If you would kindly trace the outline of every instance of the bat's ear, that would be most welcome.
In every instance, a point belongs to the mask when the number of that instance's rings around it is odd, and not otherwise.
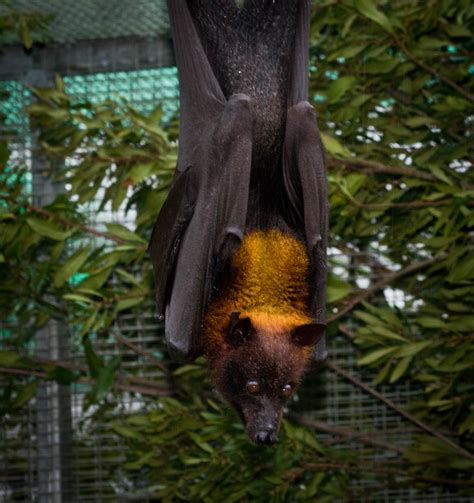
[[[239,347],[249,341],[253,335],[254,331],[251,321],[249,317],[240,318],[240,312],[232,312],[230,316],[230,322],[226,338],[229,343],[236,348]]]
[[[311,323],[296,327],[291,333],[291,339],[294,344],[301,346],[310,346],[316,344],[324,334],[325,326],[317,323]]]

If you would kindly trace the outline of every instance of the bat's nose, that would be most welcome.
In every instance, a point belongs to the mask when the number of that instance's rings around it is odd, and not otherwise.
[[[277,436],[276,428],[272,426],[269,426],[268,428],[260,430],[256,435],[256,441],[259,443],[266,444],[270,445],[275,443]]]

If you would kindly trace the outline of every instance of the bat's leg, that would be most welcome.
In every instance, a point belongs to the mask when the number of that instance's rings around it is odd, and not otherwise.
[[[326,256],[328,225],[328,201],[324,152],[322,146],[314,108],[307,102],[300,102],[288,110],[286,126],[284,156],[284,180],[286,189],[290,202],[305,233],[308,251],[314,275],[313,293],[310,307],[316,323],[326,324],[326,281],[327,273]],[[321,342],[316,346],[315,359],[320,360],[326,358],[325,340],[321,338]]]

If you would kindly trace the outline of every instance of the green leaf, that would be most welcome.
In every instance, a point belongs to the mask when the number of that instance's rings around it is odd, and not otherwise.
[[[107,365],[103,367],[98,369],[98,373],[95,388],[95,396],[94,397],[96,401],[102,400],[113,386],[115,374],[119,366],[121,361],[121,356],[112,359]]]
[[[29,217],[31,218],[27,218],[27,222],[30,228],[35,232],[40,235],[44,237],[59,241],[63,241],[72,234],[72,230],[65,231],[59,226],[55,223],[51,221],[38,219],[33,217]]]
[[[79,377],[79,373],[74,372],[70,370],[60,366],[56,366],[48,372],[46,378],[48,380],[53,380],[61,384],[70,384],[76,381]]]
[[[328,57],[328,61],[333,61],[338,58],[342,58],[349,59],[359,54],[368,46],[364,44],[362,45],[352,45],[344,47],[332,54]]]
[[[430,165],[430,170],[433,174],[435,176],[442,181],[450,185],[454,184],[453,183],[450,179],[440,167],[436,165]]]
[[[378,24],[388,32],[391,33],[394,31],[392,26],[388,18],[382,12],[378,10],[373,0],[355,0],[354,5],[357,10],[364,16],[372,20]]]
[[[30,29],[29,29],[26,18],[22,16],[20,18],[20,37],[25,48],[28,50],[32,48],[33,42]]]
[[[433,341],[427,340],[429,341],[424,341],[406,344],[400,347],[396,352],[396,356],[400,357],[404,357],[413,356],[420,352],[424,349],[428,347],[433,344]]]
[[[378,373],[374,380],[373,379],[374,384],[379,384],[383,382],[385,380],[389,373],[391,366],[392,368],[392,363],[390,358]]]
[[[22,387],[15,399],[12,405],[13,408],[19,408],[35,396],[40,382],[39,380],[35,380]]]
[[[142,303],[145,299],[141,297],[137,298],[123,299],[119,301],[118,301],[115,308],[117,312],[125,310],[138,305]]]
[[[56,73],[55,76],[55,85],[57,90],[63,93],[65,92],[65,84],[63,79],[60,74]]]
[[[145,287],[142,281],[137,277],[136,277],[125,270],[120,268],[119,268],[115,271],[126,280],[140,289],[145,289]]]
[[[328,303],[332,303],[337,301],[347,296],[350,290],[350,285],[333,274],[330,274],[328,278],[327,293],[328,299]]]
[[[472,278],[474,275],[474,253],[472,253],[466,256],[465,256],[457,263],[453,266],[448,275],[446,279],[450,282],[455,283]]]
[[[451,24],[443,23],[443,29],[452,37],[468,37],[468,38],[472,37],[472,31],[470,30],[468,26],[465,26],[461,24]]]
[[[200,448],[204,451],[210,454],[214,454],[214,450],[211,445],[206,442],[203,441],[198,435],[191,432],[189,435]]]
[[[384,326],[378,325],[373,325],[369,327],[372,331],[378,335],[392,339],[404,342],[406,342],[406,338],[403,337],[393,331],[389,329]]]
[[[95,290],[100,289],[106,282],[110,276],[112,272],[112,267],[106,267],[102,269],[99,269],[96,273],[92,274],[86,279],[81,282],[79,290],[84,291],[84,289]]]
[[[444,328],[446,324],[443,320],[433,317],[418,317],[420,318],[416,318],[416,322],[423,327],[428,328],[440,328],[440,329]]]
[[[346,148],[335,138],[321,131],[320,135],[325,148],[328,152],[333,155],[337,155],[345,157],[351,157],[350,151]]]
[[[394,383],[395,382],[404,375],[409,366],[411,362],[413,357],[411,356],[407,356],[399,360],[392,373],[390,379],[390,383]]]
[[[379,349],[369,353],[362,357],[358,359],[358,365],[368,365],[375,362],[392,353],[393,353],[397,350],[397,346],[388,348]]]
[[[0,351],[0,366],[6,367],[10,367],[14,366],[21,360],[21,356],[18,354],[13,352],[7,351]]]
[[[416,128],[422,126],[432,126],[436,125],[436,121],[431,117],[425,116],[414,116],[403,120],[404,123],[408,126],[412,128]]]
[[[472,410],[468,416],[466,418],[461,424],[459,428],[459,432],[462,434],[468,431],[473,432],[474,432],[474,410]]]
[[[142,440],[142,435],[134,429],[126,426],[117,422],[118,421],[112,421],[110,424],[111,428],[117,433],[122,436],[133,440]]]
[[[340,99],[349,89],[354,88],[357,82],[357,78],[350,76],[345,76],[339,78],[333,82],[327,91],[327,97],[330,102],[334,102]]]
[[[117,212],[124,201],[127,195],[128,189],[128,185],[124,182],[120,184],[115,184],[114,189],[112,193],[112,211]],[[120,225],[118,224],[110,224],[113,225]]]
[[[89,246],[80,249],[70,257],[56,272],[54,276],[54,286],[57,288],[61,286],[77,272],[82,266],[85,262],[91,250]]]
[[[157,163],[155,162],[142,163],[134,165],[131,169],[128,174],[128,178],[132,180],[135,185],[141,182],[152,174],[156,168]]]
[[[5,168],[9,158],[9,152],[8,143],[5,141],[0,141],[0,173],[4,172],[4,168]]]
[[[436,49],[447,46],[449,43],[449,41],[436,38],[428,36],[424,36],[422,37],[421,37],[418,43],[420,48],[427,49]]]
[[[467,332],[474,331],[474,315],[468,316],[458,317],[450,322],[448,326],[450,330],[462,332]]]
[[[83,345],[85,353],[86,358],[91,376],[97,378],[99,375],[100,370],[104,368],[104,364],[101,358],[94,352],[93,347],[88,336],[87,335],[83,337]]]
[[[62,297],[66,300],[68,300],[75,301],[81,303],[94,304],[95,302],[94,300],[88,297],[82,296],[84,295],[72,294],[66,294]]]
[[[147,242],[123,225],[116,223],[111,223],[106,225],[109,233],[125,241],[134,242],[144,244]]]
[[[372,61],[370,61],[365,65],[364,69],[367,73],[372,74],[386,74],[394,71],[395,68],[400,64],[400,60],[398,58],[385,56],[386,57],[380,57]]]

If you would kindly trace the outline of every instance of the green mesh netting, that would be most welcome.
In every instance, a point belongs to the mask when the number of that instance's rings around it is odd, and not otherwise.
[[[52,41],[61,43],[87,39],[100,39],[131,36],[154,36],[167,34],[169,30],[169,24],[165,0],[100,0],[14,0],[10,5],[17,11],[30,13],[35,12],[39,14],[52,16],[48,31],[49,37]],[[0,3],[0,15],[9,11],[5,3]],[[18,41],[13,36],[9,42]]]

